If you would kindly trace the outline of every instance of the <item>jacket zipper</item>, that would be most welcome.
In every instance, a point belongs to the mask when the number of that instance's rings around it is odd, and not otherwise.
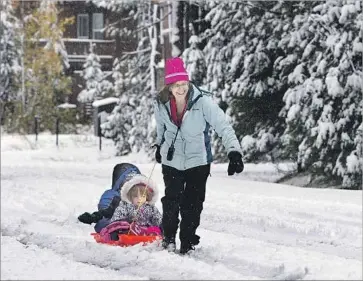
[[[181,136],[183,136],[181,128],[188,113],[194,105],[194,104],[204,95],[200,94],[188,105],[183,117],[180,123],[180,125],[179,127],[174,123],[172,119],[171,114],[166,104],[163,104],[166,110],[170,120],[172,124],[173,124],[177,127],[178,127],[180,132]],[[184,138],[182,137],[183,145],[184,163],[184,169],[186,169],[186,165],[185,164],[186,160],[185,159],[186,143]]]

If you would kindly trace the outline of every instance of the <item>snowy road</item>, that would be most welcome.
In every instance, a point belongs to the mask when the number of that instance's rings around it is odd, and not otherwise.
[[[95,210],[100,195],[109,185],[113,165],[122,161],[138,161],[141,171],[148,175],[153,167],[142,154],[125,158],[114,158],[112,148],[106,146],[102,152],[97,152],[97,144],[92,138],[81,140],[70,139],[59,149],[54,148],[44,135],[35,150],[30,150],[30,143],[6,135],[1,142],[1,279],[69,279],[109,279],[191,279],[318,280],[362,280],[362,191],[349,191],[326,189],[308,189],[251,180],[271,180],[278,177],[271,165],[247,165],[243,175],[229,178],[226,174],[226,165],[213,165],[212,175],[209,179],[201,225],[198,233],[201,237],[201,243],[191,255],[183,257],[163,251],[156,245],[121,248],[96,244],[89,233],[94,229],[77,221],[77,216],[82,212]],[[152,176],[163,195],[163,183],[159,164]],[[157,205],[161,211],[161,205],[159,201]]]

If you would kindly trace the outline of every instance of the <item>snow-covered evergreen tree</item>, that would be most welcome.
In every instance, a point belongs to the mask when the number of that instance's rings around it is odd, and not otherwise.
[[[206,64],[205,83],[205,88],[210,91],[223,110],[227,110],[229,101],[230,102],[228,94],[229,84],[227,83],[228,69],[228,65],[231,60],[230,43],[232,30],[235,30],[236,25],[240,25],[231,21],[232,15],[236,13],[236,10],[232,10],[232,8],[236,9],[240,4],[236,4],[224,2],[207,1],[209,2],[204,3],[204,8],[207,12],[205,19],[210,25],[210,27],[199,35],[200,39],[204,39],[207,43],[203,50]],[[222,144],[220,137],[213,131],[212,134],[212,147],[214,158],[219,161],[227,161],[227,156]],[[229,116],[229,111],[226,112]]]
[[[101,68],[100,59],[98,55],[93,52],[94,48],[93,44],[90,44],[90,48],[89,53],[83,66],[84,68],[82,76],[86,82],[86,88],[82,90],[79,94],[77,98],[79,102],[84,103],[91,102],[110,96],[112,93],[113,87],[112,83],[105,79],[105,75]]]
[[[244,95],[243,90],[247,91],[246,86],[250,83],[252,88],[255,81],[259,79],[257,70],[260,66],[266,68],[266,63],[269,64],[269,60],[266,61],[266,55],[261,51],[256,52],[257,43],[263,40],[264,32],[259,33],[255,31],[259,28],[264,28],[265,24],[259,24],[263,14],[260,9],[253,10],[250,3],[244,2],[237,3],[227,2],[219,2],[209,1],[204,8],[210,10],[205,19],[210,23],[210,27],[200,36],[207,39],[207,44],[203,50],[205,55],[207,66],[206,80],[207,88],[214,94],[220,105],[232,119],[237,135],[241,140],[243,136],[250,135],[255,135],[249,139],[254,139],[260,130],[255,130],[255,124],[259,122],[259,116],[253,117],[253,112],[261,109],[252,104],[261,102],[252,96]],[[227,160],[224,149],[218,136],[214,134],[213,141],[215,158],[223,161]],[[250,71],[245,71],[245,67],[254,65],[256,63],[255,80],[250,82],[246,79],[250,77]],[[256,53],[256,57],[253,63],[250,55],[249,59],[252,63],[248,64],[248,54],[252,55]],[[245,150],[245,156],[248,160],[248,153],[251,153],[251,149]],[[249,99],[248,103],[240,101],[243,99]],[[239,87],[244,83],[246,85]],[[256,39],[261,36],[260,40]]]
[[[121,156],[129,154],[133,150],[129,141],[130,136],[129,133],[132,130],[134,114],[133,116],[134,105],[130,101],[126,95],[121,94],[118,104],[115,107],[111,114],[107,117],[107,121],[101,124],[101,128],[102,132],[105,137],[113,139],[116,147],[117,155]]]
[[[114,96],[118,97],[123,94],[124,88],[124,83],[123,79],[124,79],[122,71],[121,64],[118,58],[116,58],[113,63],[112,74],[112,78],[114,82],[113,84],[113,88]]]
[[[206,75],[206,64],[203,51],[199,49],[198,45],[200,41],[197,35],[192,35],[189,40],[190,47],[184,50],[182,57],[186,66],[186,69],[189,75],[190,80],[201,86],[204,84],[204,80]]]
[[[152,105],[153,99],[156,93],[156,69],[155,65],[157,53],[157,33],[156,24],[160,21],[158,18],[158,5],[153,4],[149,1],[126,3],[108,3],[93,1],[108,9],[122,13],[128,11],[128,20],[132,22],[136,23],[137,29],[131,30],[121,23],[119,29],[114,26],[111,32],[121,37],[126,36],[136,43],[136,48],[122,53],[120,57],[114,62],[113,75],[117,94],[120,98],[120,102],[115,108],[109,117],[107,123],[103,125],[103,130],[104,134],[114,139],[119,154],[126,154],[132,151],[136,152],[142,150],[150,151],[150,146],[154,140],[154,129],[152,125],[153,106]]]
[[[283,105],[282,96],[289,86],[285,78],[287,74],[276,68],[276,62],[285,58],[285,49],[279,45],[290,32],[290,27],[293,17],[297,13],[304,13],[310,4],[304,4],[293,2],[269,2],[242,2],[238,3],[224,2],[216,2],[206,3],[211,10],[205,19],[210,22],[211,28],[202,35],[209,38],[208,43],[204,50],[208,64],[207,78],[209,82],[209,87],[223,103],[232,119],[237,135],[241,141],[245,159],[249,161],[264,159],[271,160],[281,156],[278,152],[279,138],[284,129],[284,119],[278,116]],[[223,157],[223,149],[217,138],[214,143],[217,157]]]
[[[205,55],[205,61],[207,62],[206,83],[208,90],[212,92],[218,99],[225,101],[222,92],[225,86],[228,60],[226,49],[227,49],[226,44],[229,40],[225,37],[229,36],[228,32],[232,24],[227,12],[230,8],[232,4],[230,3],[217,3],[213,2],[207,7],[211,10],[206,16],[206,20],[210,22],[211,28],[206,30],[202,36],[207,38],[207,44],[203,51]]]
[[[362,170],[360,137],[362,120],[362,84],[363,80],[362,69],[362,47],[361,27],[363,20],[361,2],[357,1],[343,0],[345,1],[330,1],[322,3],[316,3],[310,13],[294,17],[294,29],[290,41],[286,42],[287,46],[294,49],[296,65],[288,77],[290,87],[284,97],[285,106],[281,112],[281,116],[285,117],[287,127],[283,137],[287,148],[291,151],[296,151],[298,164],[301,171],[312,172],[318,178],[322,176],[331,180],[328,184],[334,184],[341,185],[346,188],[362,188]]]
[[[19,78],[21,70],[20,35],[19,29],[20,25],[19,21],[15,16],[11,0],[4,0],[0,2],[0,118],[3,112],[3,107],[7,101],[17,99],[19,82]]]
[[[272,160],[282,157],[279,149],[279,140],[284,128],[284,119],[279,117],[279,112],[283,106],[282,97],[288,86],[286,79],[288,68],[278,68],[280,60],[290,60],[286,53],[287,48],[281,47],[280,42],[284,42],[290,33],[293,16],[305,12],[309,4],[293,2],[259,2],[246,5],[240,15],[241,19],[243,32],[237,37],[240,47],[234,50],[238,52],[241,47],[241,59],[236,59],[231,69],[236,78],[232,86],[233,100],[232,107],[233,115],[237,121],[236,131],[242,136],[242,145],[246,159],[255,160],[261,159]]]
[[[291,1],[279,2],[231,2],[205,1],[198,3],[209,12],[205,18],[211,27],[197,37],[208,42],[203,50],[207,69],[203,86],[210,90],[223,108],[231,118],[237,134],[242,143],[245,159],[252,161],[264,159],[296,159],[300,171],[312,172],[316,175],[327,175],[333,180],[348,188],[355,188],[361,184],[362,174],[362,66],[362,35],[360,30],[362,23],[361,2],[353,0],[295,2]],[[123,113],[132,135],[130,140],[127,130],[118,130],[124,134],[121,139],[132,147],[138,148],[146,143],[136,141],[148,135],[149,122],[145,121],[150,115],[147,108],[142,107],[143,101],[148,105],[140,93],[145,93],[145,89],[152,89],[154,59],[149,56],[153,46],[151,32],[147,36],[142,32],[143,28],[138,28],[139,43],[136,52],[124,53],[120,60],[118,89],[122,89],[120,98],[128,108],[123,112],[120,108],[114,111],[119,114]],[[120,4],[115,1],[98,1],[104,5],[108,4],[119,9],[126,5],[133,7],[129,17],[142,18],[141,23],[150,23],[150,12],[141,13],[142,7],[135,8],[135,3]],[[218,137],[214,137],[214,148],[217,159],[226,159]],[[194,65],[190,72],[198,68],[197,63],[188,61],[192,47],[183,53],[187,65]],[[134,129],[135,119],[140,121],[141,127]],[[122,32],[131,35],[132,31],[122,28]],[[114,120],[114,130],[119,124]],[[142,3],[151,4],[147,1]]]

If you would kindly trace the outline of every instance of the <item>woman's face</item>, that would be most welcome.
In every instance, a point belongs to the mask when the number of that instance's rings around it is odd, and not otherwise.
[[[185,98],[189,88],[189,82],[187,81],[178,81],[170,86],[170,90],[173,95],[176,99]]]

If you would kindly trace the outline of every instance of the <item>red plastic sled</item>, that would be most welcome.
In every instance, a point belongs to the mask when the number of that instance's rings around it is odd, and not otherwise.
[[[91,233],[97,243],[107,244],[109,245],[125,247],[131,246],[142,243],[143,245],[144,246],[152,242],[157,241],[162,239],[162,236],[158,235],[141,236],[137,235],[129,234],[118,234],[119,240],[117,241],[104,241],[100,235],[99,233]]]

